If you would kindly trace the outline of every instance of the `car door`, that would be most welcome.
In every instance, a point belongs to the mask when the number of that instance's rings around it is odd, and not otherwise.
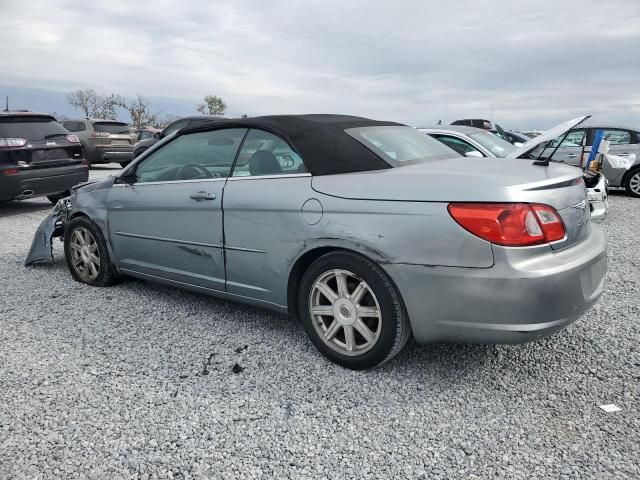
[[[233,172],[225,187],[224,212],[227,292],[235,295],[285,307],[287,299],[288,262],[300,252],[309,224],[303,218],[303,208],[310,212],[320,203],[312,201],[311,178],[298,154],[283,140],[277,136],[261,130],[250,129],[239,153]]]
[[[640,146],[637,132],[624,129],[610,128],[604,128],[602,139],[610,141],[608,154],[628,158],[635,155],[636,159],[636,164],[640,159]],[[602,167],[602,171],[605,176],[613,186],[620,186],[624,175],[628,171],[624,168],[614,168],[608,162],[604,161]]]
[[[117,266],[127,273],[143,277],[156,278],[222,291],[225,285],[222,209],[223,189],[242,139],[247,131],[242,128],[231,128],[179,135],[149,155],[111,189],[107,203],[109,236]]]

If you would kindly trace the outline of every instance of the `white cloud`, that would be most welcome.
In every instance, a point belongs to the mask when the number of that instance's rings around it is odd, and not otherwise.
[[[0,84],[25,86],[57,91],[91,87],[101,91],[170,98],[195,104],[204,94],[213,93],[225,98],[232,114],[252,114],[321,112],[352,113],[425,125],[443,119],[473,116],[489,117],[493,103],[495,118],[512,127],[548,126],[580,113],[590,113],[614,121],[640,124],[639,89],[640,2],[636,0],[507,2],[499,1],[407,2],[337,1],[178,1],[134,2],[110,0],[106,2],[4,0],[0,6],[0,58],[12,59],[1,67]]]

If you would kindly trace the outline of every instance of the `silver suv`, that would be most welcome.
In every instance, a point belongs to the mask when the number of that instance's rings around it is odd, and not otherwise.
[[[93,164],[116,162],[124,166],[132,159],[133,148],[136,138],[126,123],[112,120],[88,119],[68,120],[61,123],[68,131],[74,133],[80,140],[84,152],[84,156],[90,168]]]

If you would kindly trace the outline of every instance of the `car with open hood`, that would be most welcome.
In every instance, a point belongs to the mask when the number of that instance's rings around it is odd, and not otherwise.
[[[613,124],[587,122],[574,128],[564,138],[555,138],[549,149],[557,149],[553,158],[571,165],[584,165],[585,160],[589,155],[596,138],[600,135],[602,139],[609,142],[608,153],[603,157],[602,170],[608,181],[610,186],[624,188],[629,196],[640,197],[640,128]]]
[[[467,126],[447,126],[421,127],[419,130],[437,139],[463,156],[482,158],[495,158],[530,159],[534,156],[563,163],[567,163],[555,151],[556,144],[570,131],[589,117],[585,116],[571,120],[551,129],[544,133],[517,146],[486,130]],[[587,189],[592,219],[599,221],[603,219],[608,209],[608,202],[607,179],[604,174],[585,169],[583,175]]]
[[[182,288],[298,316],[315,347],[331,360],[351,369],[373,368],[397,355],[411,335],[419,342],[519,343],[549,335],[572,323],[593,305],[603,291],[607,264],[606,240],[602,230],[591,222],[582,171],[563,164],[490,158],[483,161],[462,157],[438,141],[403,124],[340,115],[294,115],[229,120],[175,131],[112,177],[74,189],[70,198],[61,200],[36,233],[26,264],[51,258],[51,238],[62,237],[68,267],[74,280],[98,287],[111,285],[124,275]]]

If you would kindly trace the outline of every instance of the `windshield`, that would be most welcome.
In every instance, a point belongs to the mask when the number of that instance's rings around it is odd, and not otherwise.
[[[479,143],[497,157],[503,158],[516,149],[515,146],[499,137],[489,132],[476,132],[468,135],[473,139]]]
[[[9,138],[25,138],[29,140],[42,140],[51,136],[60,135],[67,135],[69,132],[51,117],[45,116],[18,116],[10,117],[0,117],[0,137]]]
[[[98,132],[106,132],[112,134],[129,134],[130,131],[126,123],[116,122],[95,122],[94,125],[94,130]]]
[[[375,126],[373,127],[363,127],[348,129],[344,131],[374,152],[392,166],[399,166],[411,163],[455,157],[460,155],[440,142],[410,127],[404,126]]]

